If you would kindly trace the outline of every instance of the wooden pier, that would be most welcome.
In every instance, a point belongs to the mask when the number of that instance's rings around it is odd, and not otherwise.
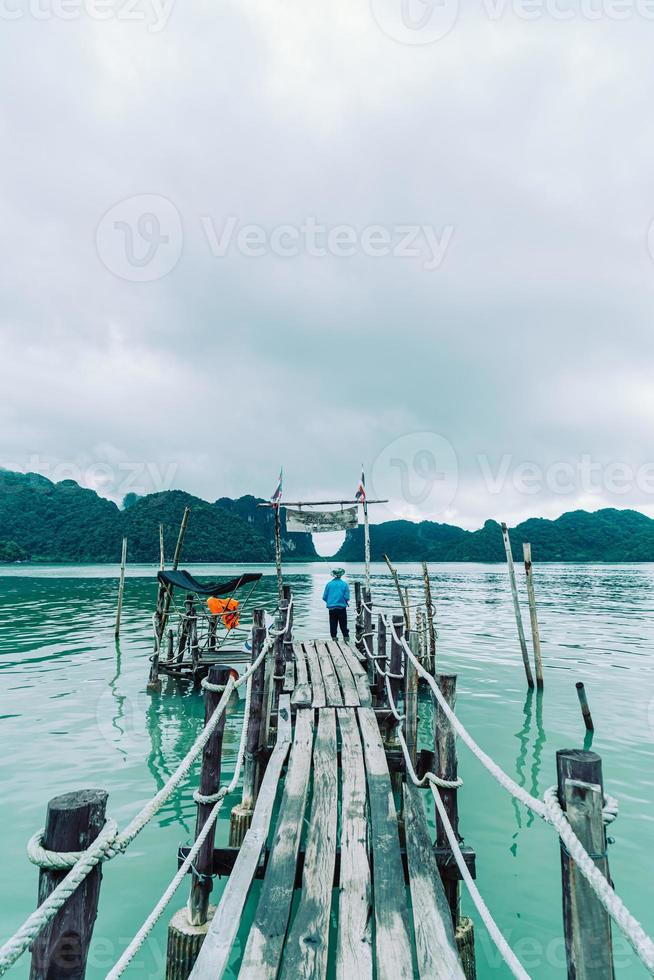
[[[277,707],[275,740],[256,799],[250,828],[246,834],[191,975],[194,980],[217,980],[227,969],[255,875],[262,870],[263,879],[253,919],[247,928],[239,978],[270,978],[325,977],[332,961],[338,978],[368,978],[431,977],[452,980],[465,977],[458,954],[451,912],[444,892],[419,790],[404,782],[398,808],[383,738],[374,710],[367,671],[354,648],[342,642],[313,640],[293,643]],[[274,803],[284,766],[286,770],[278,813],[273,821]],[[332,909],[337,910],[337,928],[330,928]]]

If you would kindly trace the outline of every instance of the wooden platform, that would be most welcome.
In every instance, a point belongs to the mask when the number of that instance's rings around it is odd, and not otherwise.
[[[458,980],[463,977],[449,913],[427,827],[420,791],[405,784],[402,789],[408,875],[403,864],[395,799],[384,748],[371,700],[366,672],[354,650],[344,643],[313,641],[293,644],[293,659],[284,676],[284,692],[279,699],[276,741],[260,788],[252,821],[191,975],[196,980],[214,980],[236,966],[239,977],[254,980],[265,978],[325,978],[328,972],[341,980],[377,977],[381,980],[418,977]],[[270,852],[260,889],[251,887],[266,845]],[[300,889],[296,888],[301,844],[304,852]],[[274,826],[272,817],[277,796],[282,796]]]

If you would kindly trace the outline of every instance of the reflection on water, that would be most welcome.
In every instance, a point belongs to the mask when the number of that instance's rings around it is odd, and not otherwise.
[[[592,746],[602,756],[607,790],[620,798],[621,808],[611,852],[611,871],[624,898],[650,932],[654,931],[654,913],[648,884],[654,872],[651,828],[654,823],[652,724],[654,720],[654,566],[542,566],[535,565],[535,581],[545,665],[545,691],[526,692],[505,567],[498,565],[439,565],[432,568],[437,617],[437,663],[441,671],[458,674],[457,711],[475,738],[523,786],[538,797],[555,781],[554,752],[559,748]],[[102,786],[110,790],[109,811],[123,826],[164,783],[194,739],[204,715],[201,694],[182,682],[165,678],[160,695],[146,693],[157,569],[134,565],[128,569],[121,640],[116,644],[113,634],[118,570],[102,566],[71,568],[0,568],[0,736],[4,750],[0,758],[3,883],[0,887],[0,940],[10,933],[33,907],[36,877],[24,860],[24,841],[42,824],[47,800],[58,793],[85,786]],[[477,854],[479,885],[495,917],[519,954],[523,945],[528,972],[535,978],[563,977],[558,850],[552,831],[508,797],[460,744],[460,829]],[[193,780],[169,802],[123,858],[106,867],[88,980],[99,980],[108,970],[106,946],[118,955],[175,873],[177,846],[194,834]],[[287,578],[295,593],[295,632],[325,637],[328,623],[321,598],[329,564],[290,566]],[[142,976],[162,976],[166,925],[164,917],[138,963]],[[508,977],[479,925],[477,950],[479,980]],[[236,756],[242,705],[235,705],[227,719],[222,773],[229,780]],[[397,596],[383,566],[373,566],[373,598],[397,606]],[[578,679],[585,683],[596,726],[596,735],[586,734],[574,685]],[[255,603],[272,609],[277,602],[273,569],[267,570],[255,596]],[[616,939],[619,977],[644,977],[632,954]],[[432,745],[430,699],[424,690],[420,696],[420,738],[423,748]],[[422,572],[416,564],[399,567],[413,602],[422,596]],[[234,566],[190,566],[198,577],[229,577],[244,568]],[[217,825],[217,842],[227,843],[230,802]],[[363,567],[350,565],[350,581],[363,576]],[[27,960],[14,971],[15,977],[28,977]],[[186,900],[182,888],[170,911]],[[225,884],[216,881],[215,897]]]

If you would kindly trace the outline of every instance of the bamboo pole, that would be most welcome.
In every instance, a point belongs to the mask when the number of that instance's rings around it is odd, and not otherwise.
[[[418,731],[418,674],[413,662],[407,657],[405,661],[404,719],[404,734],[409,756],[415,769],[417,761]],[[414,656],[419,657],[419,642],[417,634],[411,633],[407,639]]]
[[[160,570],[164,571],[165,567],[165,561],[164,538],[164,527],[163,523],[159,523],[159,533],[160,555]]]
[[[526,574],[532,636],[533,643],[536,683],[538,688],[542,688],[544,683],[542,659],[539,627],[537,615],[533,577],[533,568],[531,554],[531,547],[530,543],[523,543],[523,554]]]
[[[434,674],[436,669],[436,635],[433,616],[434,614],[434,608],[427,562],[422,561],[423,578],[427,616],[427,623],[429,643],[429,651],[428,662],[426,668],[430,673]]]
[[[172,564],[172,570],[177,570],[185,537],[190,513],[190,508],[186,506],[181,521]]]
[[[534,683],[527,648],[520,608],[516,582],[515,573],[510,541],[506,524],[502,523],[501,527],[506,554],[515,616],[523,662],[528,686],[533,689]]]
[[[122,552],[120,574],[117,607],[115,625],[115,636],[117,639],[120,635],[121,619],[123,600],[127,551],[127,538],[123,536],[122,545]]]

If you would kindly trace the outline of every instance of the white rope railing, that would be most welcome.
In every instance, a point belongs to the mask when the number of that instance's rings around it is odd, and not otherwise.
[[[187,775],[215,729],[227,706],[233,691],[244,684],[248,685],[239,752],[239,759],[234,778],[238,782],[246,743],[249,708],[249,694],[252,676],[268,653],[278,636],[283,635],[288,629],[293,602],[292,597],[288,605],[285,625],[281,630],[269,629],[261,651],[245,672],[236,681],[230,676],[215,710],[187,753],[161,790],[150,799],[119,834],[116,821],[109,818],[95,841],[83,852],[52,852],[43,847],[44,829],[31,838],[27,846],[28,858],[33,864],[53,870],[70,870],[65,878],[0,949],[0,977],[4,974],[29,947],[34,939],[53,918],[65,902],[97,864],[123,853],[131,843],[166,803]],[[207,834],[211,825],[217,818],[222,800],[231,790],[228,786],[216,804],[217,810],[209,815]],[[212,687],[205,678],[202,683],[204,687]],[[174,893],[175,889],[162,907],[162,912]]]
[[[434,678],[423,668],[403,636],[399,636],[392,621],[386,618],[386,624],[392,631],[396,641],[402,645],[406,656],[411,661],[419,676],[428,682],[440,706],[453,728],[482,764],[503,788],[556,830],[561,840],[607,912],[619,927],[640,959],[650,972],[654,974],[654,941],[647,935],[638,921],[630,912],[616,893],[574,833],[558,802],[556,786],[546,792],[544,802],[533,796],[520,786],[496,763],[481,748],[461,723],[447,702]],[[614,800],[610,799],[607,811],[613,820],[617,812]]]

